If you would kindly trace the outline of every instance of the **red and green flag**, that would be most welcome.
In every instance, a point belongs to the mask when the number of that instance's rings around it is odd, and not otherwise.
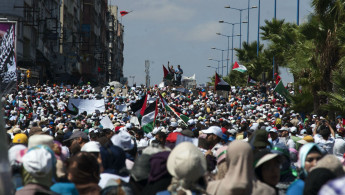
[[[254,80],[249,74],[247,83],[248,85],[252,85],[252,86],[256,84],[257,82],[258,81]]]
[[[291,101],[291,96],[287,89],[284,86],[282,82],[282,80],[280,80],[278,84],[276,86],[274,90],[274,91],[278,93],[286,99],[288,103],[291,103],[292,99]]]
[[[169,69],[165,69],[167,68],[163,65],[163,71],[164,75],[163,79],[167,80],[171,80],[172,78],[172,74],[169,74],[171,73],[167,70]]]
[[[226,82],[220,77],[219,76],[216,72],[215,75],[215,90],[231,91],[230,90],[230,85]]]
[[[150,104],[146,104],[148,103],[145,101],[141,110],[140,115],[139,117],[142,129],[145,133],[148,133],[152,131],[155,125],[156,119],[158,112],[158,98],[156,101]],[[144,99],[147,99],[147,95],[146,98]]]
[[[173,112],[173,113],[187,125],[187,123],[189,119],[189,117],[183,114],[182,113],[179,109],[174,106],[169,106],[165,99],[162,97],[160,93],[159,94],[159,98],[160,98],[163,105],[166,110],[169,111]]]

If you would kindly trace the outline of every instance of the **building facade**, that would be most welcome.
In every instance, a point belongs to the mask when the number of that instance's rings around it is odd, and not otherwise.
[[[44,82],[49,81],[54,82],[65,81],[78,82],[82,80],[100,84],[104,84],[110,81],[120,81],[123,77],[123,50],[124,46],[123,41],[123,35],[124,29],[122,24],[118,21],[117,16],[118,10],[116,6],[110,6],[106,0],[17,0],[0,0],[0,22],[5,21],[16,21],[17,25],[16,50],[17,66],[24,70],[31,70],[31,82]],[[113,11],[112,7],[116,7]]]

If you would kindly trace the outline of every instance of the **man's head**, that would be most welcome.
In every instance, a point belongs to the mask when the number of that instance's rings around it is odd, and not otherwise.
[[[208,135],[207,136],[206,139],[210,147],[212,147],[218,143],[222,138],[223,133],[222,132],[221,128],[217,126],[212,126],[210,127],[206,130],[202,130],[203,133]]]
[[[88,142],[88,137],[86,133],[85,132],[77,131],[70,136],[70,138],[66,139],[65,142],[69,141],[70,142],[70,146],[69,148],[72,155],[74,155],[81,151],[82,146],[86,143]]]
[[[278,133],[276,129],[274,128],[272,128],[269,132],[269,134],[272,140],[276,140],[278,137]]]
[[[180,65],[178,65],[178,68],[180,68]]]

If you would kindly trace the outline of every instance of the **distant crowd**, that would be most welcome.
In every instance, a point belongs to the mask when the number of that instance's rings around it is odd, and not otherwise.
[[[228,93],[220,93],[203,89],[183,90],[167,87],[162,88],[154,87],[149,88],[137,87],[117,89],[112,86],[107,86],[100,90],[88,85],[45,85],[27,86],[22,82],[14,94],[7,94],[1,99],[4,113],[5,127],[8,137],[8,154],[12,173],[13,193],[20,195],[37,194],[102,194],[106,195],[155,194],[162,195],[177,194],[181,195],[200,194],[224,195],[235,194],[292,194],[345,194],[345,174],[344,170],[345,136],[343,117],[338,115],[334,121],[325,116],[320,116],[310,113],[298,113],[291,109],[283,97],[274,92],[274,84],[260,84],[248,87],[232,87]],[[158,99],[158,107],[153,122],[153,128],[149,131],[143,128],[143,112],[137,112],[137,103],[145,98],[151,103]],[[78,112],[78,106],[69,106],[70,99],[97,100],[104,100],[104,111]],[[100,121],[109,117],[112,127],[107,127]],[[290,88],[289,93],[295,93]],[[168,104],[163,104],[162,99]]]

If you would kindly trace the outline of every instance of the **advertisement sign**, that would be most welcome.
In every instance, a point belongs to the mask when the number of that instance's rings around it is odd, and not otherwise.
[[[16,69],[16,55],[15,51],[16,51],[15,45],[16,35],[16,23],[6,22],[0,22],[0,91],[3,95],[4,94],[8,93],[16,84],[17,80]]]

